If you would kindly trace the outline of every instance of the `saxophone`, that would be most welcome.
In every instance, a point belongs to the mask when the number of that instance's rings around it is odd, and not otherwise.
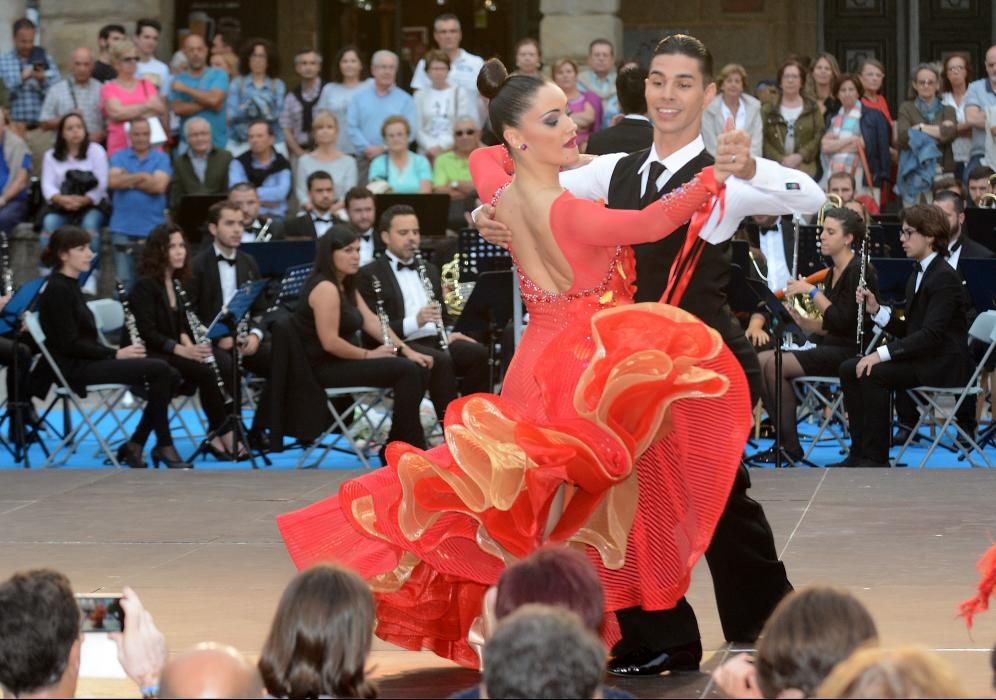
[[[173,285],[178,301],[182,305],[192,335],[192,339],[195,344],[209,344],[210,342],[207,336],[207,329],[193,311],[186,294],[179,280],[173,278]],[[232,399],[227,392],[221,371],[212,352],[205,361],[213,370],[217,386],[223,399],[226,404],[230,403]]]
[[[395,347],[390,335],[390,330],[389,319],[384,309],[382,297],[382,287],[378,277],[372,275],[372,287],[375,295],[376,303],[376,312],[379,322],[381,330],[383,343],[386,346]]]
[[[115,286],[123,311],[125,327],[128,333],[130,344],[143,346],[144,344],[140,336],[135,318],[130,308],[130,305],[122,283],[116,279]]]
[[[420,251],[416,250],[414,255],[418,270],[419,277],[426,295],[427,300],[430,305],[437,305],[442,312],[442,306],[435,297],[434,289],[428,276],[424,259]],[[444,323],[441,318],[440,323],[436,324],[440,346],[443,351],[447,350],[449,345],[448,336]]]
[[[0,288],[0,296],[8,296],[12,295],[14,290],[13,277],[13,273],[10,256],[8,240],[6,232],[0,232],[0,267]]]

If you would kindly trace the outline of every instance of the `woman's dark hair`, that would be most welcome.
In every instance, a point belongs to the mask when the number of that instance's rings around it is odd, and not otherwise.
[[[316,275],[336,285],[347,302],[355,306],[356,280],[354,275],[347,275],[339,285],[333,261],[333,252],[346,248],[360,237],[352,228],[344,224],[335,224],[316,242],[316,255],[312,275]]]
[[[542,59],[542,50],[538,40],[531,37],[527,37],[518,41],[515,46],[513,53],[513,63],[516,63],[516,69],[518,67],[516,62],[518,54],[520,48],[526,45],[533,45],[536,49],[539,60],[537,67],[538,69],[542,70],[543,66]]]
[[[331,68],[331,78],[332,82],[342,83],[343,77],[339,66],[342,60],[347,53],[351,52],[355,54],[361,65],[361,70],[359,78],[362,82],[366,74],[367,67],[359,50],[354,44],[347,44],[340,49],[337,54],[334,62]]]
[[[857,92],[859,100],[865,96],[865,90],[860,79],[856,74],[850,73],[843,73],[834,80],[833,87],[833,96],[838,97],[840,90],[844,83],[849,82],[853,84]]]
[[[966,88],[973,78],[973,72],[970,57],[965,52],[955,52],[950,54],[944,59],[943,66],[941,73],[941,92],[952,92],[952,87],[947,77],[948,70],[950,61],[955,58],[959,58],[963,61],[965,68],[965,80]]]
[[[185,246],[187,245],[183,229],[174,224],[165,223],[156,226],[148,235],[138,265],[138,272],[139,276],[162,280],[169,265],[169,255],[170,239],[173,234],[178,233],[183,237]],[[188,253],[185,259],[183,267],[172,272],[173,278],[182,281],[187,280],[191,275],[190,264],[189,246],[187,246]]]
[[[793,57],[784,61],[778,69],[776,81],[777,85],[780,91],[785,70],[790,67],[796,67],[800,75],[800,94],[806,85],[808,72],[804,64],[798,59]]]
[[[852,210],[842,207],[834,207],[825,211],[825,218],[832,218],[840,223],[844,234],[848,234],[852,236],[852,247],[856,249],[860,247],[864,239],[866,232],[866,228],[864,222],[858,214]]]
[[[243,44],[239,56],[239,73],[243,76],[248,76],[250,73],[250,58],[256,47],[260,46],[264,49],[267,59],[266,75],[273,80],[279,76],[279,56],[273,43],[265,38],[256,37],[248,40]]]
[[[47,245],[41,254],[41,262],[43,266],[58,270],[62,265],[60,255],[74,248],[91,245],[91,234],[78,226],[70,225],[64,225],[56,229],[51,235]]]
[[[595,570],[583,553],[566,547],[546,547],[538,550],[527,558],[516,563],[503,572],[497,585],[495,615],[500,620],[524,605],[532,603],[546,604],[565,608],[577,614],[588,629],[598,634],[602,625],[604,608],[604,596],[601,583]]]
[[[534,76],[518,75],[509,76],[507,69],[499,59],[492,58],[486,61],[479,74],[477,84],[479,93],[490,100],[489,107],[489,118],[492,129],[499,139],[502,145],[508,146],[504,137],[504,130],[509,127],[518,127],[522,116],[531,106],[532,97],[547,83],[542,79]]]
[[[941,209],[932,205],[919,204],[902,209],[900,213],[900,225],[907,224],[925,237],[933,237],[932,246],[933,251],[945,257],[949,254],[948,248],[950,236],[950,229],[947,218]]]
[[[85,160],[89,145],[89,135],[85,120],[77,113],[73,112],[69,112],[62,117],[58,124],[53,151],[54,158],[59,161],[65,161],[69,155],[69,148],[64,135],[64,128],[68,120],[72,118],[78,119],[82,124],[84,135],[82,142],[80,144],[77,157]]]
[[[317,565],[297,575],[284,591],[260,656],[258,665],[267,693],[276,698],[315,698],[319,697],[376,698],[376,688],[365,676],[365,667],[370,650],[375,620],[373,597],[367,585],[355,574],[345,569],[328,565]],[[331,232],[320,238],[321,243]]]

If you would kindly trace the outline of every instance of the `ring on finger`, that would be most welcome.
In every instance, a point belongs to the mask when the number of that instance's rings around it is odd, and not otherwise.
[[[732,156],[731,154],[731,158],[730,162],[735,164],[736,160],[736,156],[734,153]]]

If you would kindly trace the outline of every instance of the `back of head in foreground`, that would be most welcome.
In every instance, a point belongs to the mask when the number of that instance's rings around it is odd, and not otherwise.
[[[967,697],[958,678],[950,666],[934,653],[914,647],[902,647],[894,650],[875,648],[861,649],[835,668],[818,690],[818,697],[829,698],[954,698]]]
[[[159,697],[169,698],[261,698],[262,685],[256,669],[233,647],[211,643],[203,643],[168,663],[163,671],[160,682]]]
[[[581,621],[577,615],[561,608],[528,603],[503,619],[485,646],[483,684],[488,698],[593,698],[603,678],[606,654],[602,643]]]

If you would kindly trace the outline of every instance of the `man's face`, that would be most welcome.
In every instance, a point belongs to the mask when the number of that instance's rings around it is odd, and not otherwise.
[[[195,34],[191,34],[185,39],[183,47],[183,52],[187,59],[189,69],[196,72],[204,68],[207,64],[208,48],[202,36]]]
[[[471,121],[463,121],[455,123],[454,132],[454,138],[455,150],[462,153],[468,153],[478,146],[478,130],[476,124]]]
[[[946,200],[941,200],[933,204],[944,213],[949,225],[952,241],[960,235],[962,225],[964,221],[964,214],[959,214],[956,209],[954,203]]]
[[[98,45],[102,51],[116,42],[124,38],[125,35],[119,32],[111,31],[106,39],[102,39],[98,38]]]
[[[982,196],[991,192],[989,185],[989,180],[985,178],[978,179],[969,179],[969,196],[972,202],[978,206]]]
[[[148,56],[154,54],[157,48],[159,39],[159,33],[155,28],[151,27],[145,26],[136,37],[136,44],[140,52],[144,55]]]
[[[614,59],[614,53],[611,45],[600,43],[594,45],[590,51],[588,59],[588,66],[596,73],[602,75],[607,73],[611,70]]]
[[[209,229],[211,233],[216,239],[219,244],[228,248],[235,248],[239,247],[243,230],[243,226],[241,218],[241,211],[233,209],[222,209],[218,224],[209,224]]]
[[[462,38],[462,34],[459,21],[454,20],[445,20],[435,22],[433,37],[441,50],[448,53],[454,51],[459,48]]]
[[[309,188],[309,198],[317,211],[324,212],[329,211],[335,201],[335,193],[333,180],[321,178],[315,178]]]
[[[650,116],[656,130],[662,133],[674,135],[686,135],[692,138],[700,132],[701,119],[704,108],[715,94],[715,85],[711,81],[706,85],[697,59],[678,54],[654,56],[650,66],[649,76],[646,81],[645,94]]]
[[[150,128],[148,122],[144,120],[136,120],[131,123],[130,133],[129,137],[132,148],[137,152],[145,152],[150,148],[151,134]]]
[[[996,84],[996,46],[991,46],[985,55],[985,65],[986,71],[991,83]]]
[[[257,157],[263,156],[271,152],[274,140],[265,124],[253,124],[248,131],[248,142],[250,150]]]
[[[186,139],[189,147],[197,156],[204,156],[209,150],[212,144],[212,137],[210,125],[206,121],[199,120],[186,126]]]
[[[397,70],[397,61],[391,56],[381,55],[373,63],[371,67],[371,72],[377,85],[382,88],[387,88],[391,86],[395,83]]]
[[[14,36],[14,42],[15,48],[18,54],[25,58],[29,57],[34,45],[35,37],[35,30],[31,28],[21,28]]]
[[[848,178],[834,178],[829,181],[828,186],[828,194],[833,194],[839,196],[844,204],[854,199],[854,191]]]
[[[93,65],[93,58],[89,49],[83,48],[74,51],[72,55],[72,72],[75,80],[82,84],[88,82],[92,75]]]
[[[211,50],[212,54],[230,52],[233,50],[225,42],[224,36],[220,33],[217,33],[213,36]]]
[[[313,52],[309,52],[298,57],[295,62],[295,70],[302,80],[309,81],[314,79],[319,75],[320,65],[318,55]]]
[[[393,216],[390,229],[381,233],[382,240],[389,251],[401,260],[410,260],[414,255],[420,244],[420,231],[417,216],[408,214]]]
[[[249,227],[258,215],[259,211],[260,203],[255,189],[241,189],[230,192],[229,200],[238,205],[242,215],[242,223],[244,227]]]
[[[369,230],[374,226],[375,212],[374,198],[361,198],[352,200],[347,207],[347,212],[350,223],[357,232],[364,233]]]

